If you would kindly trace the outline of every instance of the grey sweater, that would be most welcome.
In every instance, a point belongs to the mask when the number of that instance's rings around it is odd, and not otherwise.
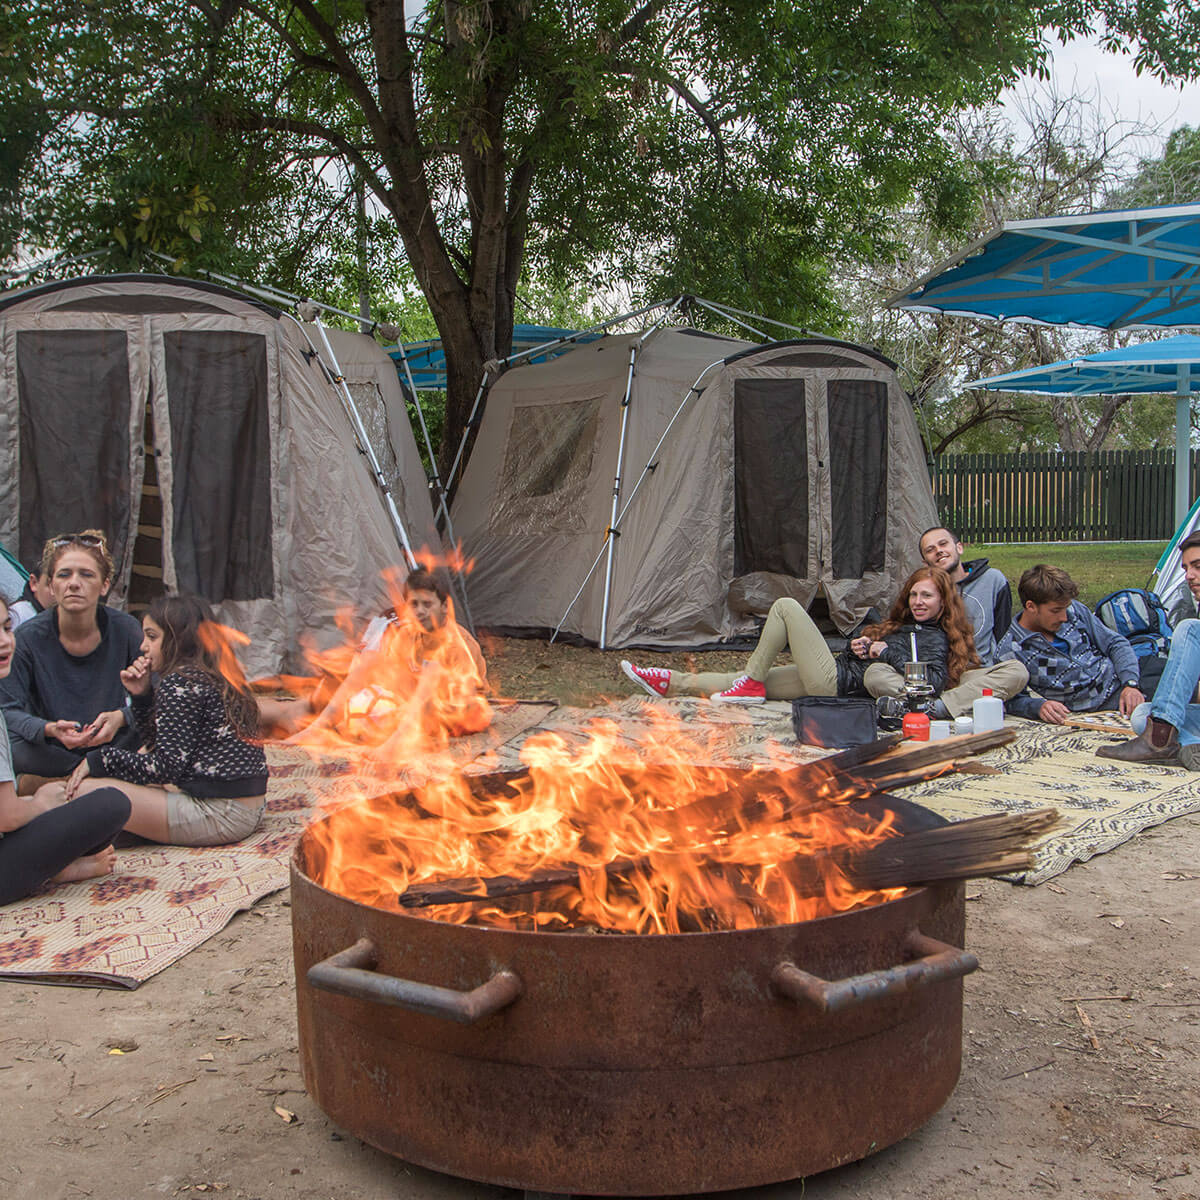
[[[967,616],[973,627],[975,647],[981,663],[985,667],[994,664],[997,643],[1008,631],[1012,617],[1012,599],[1010,583],[1001,571],[989,567],[986,557],[962,564],[967,574],[958,586]]]
[[[49,609],[22,623],[16,633],[16,646],[10,674],[0,682],[0,704],[9,732],[31,743],[45,743],[45,723],[55,720],[71,720],[88,725],[99,713],[123,708],[127,696],[118,674],[138,657],[143,635],[138,620],[127,614],[101,605],[96,612],[102,640],[95,650],[81,657],[67,653],[59,639],[57,609]]]

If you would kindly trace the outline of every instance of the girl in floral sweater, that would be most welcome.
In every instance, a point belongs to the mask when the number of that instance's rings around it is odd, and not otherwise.
[[[116,786],[130,798],[133,810],[125,829],[152,841],[182,845],[219,845],[240,841],[258,829],[264,809],[268,769],[260,741],[257,707],[207,603],[196,596],[180,595],[156,598],[143,620],[142,655],[121,675],[144,746],[137,753],[105,746],[89,753],[66,784],[66,800],[97,787]]]

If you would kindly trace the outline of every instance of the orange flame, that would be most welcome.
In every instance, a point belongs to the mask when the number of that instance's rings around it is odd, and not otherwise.
[[[363,903],[395,910],[421,892],[452,890],[481,899],[411,909],[423,916],[454,923],[476,922],[523,929],[588,928],[636,933],[664,933],[753,927],[800,921],[895,897],[901,890],[861,891],[845,876],[838,853],[895,834],[890,815],[874,818],[842,804],[831,783],[806,792],[812,774],[798,774],[783,762],[750,771],[711,764],[718,747],[699,744],[669,712],[654,713],[647,737],[634,744],[612,720],[594,720],[581,741],[556,732],[533,735],[521,750],[524,774],[471,780],[446,761],[424,760],[426,782],[410,790],[348,804],[312,826],[305,838],[308,873],[323,886]],[[497,881],[534,880],[549,873],[552,882],[530,894],[492,896]]]
[[[393,910],[436,892],[437,903],[408,911],[450,923],[475,922],[522,929],[589,929],[648,934],[751,927],[800,921],[890,899],[901,890],[863,891],[842,870],[845,851],[896,835],[889,815],[871,817],[842,803],[831,775],[797,771],[788,750],[779,748],[769,769],[729,768],[727,745],[705,743],[667,709],[649,706],[638,740],[612,720],[594,720],[584,732],[535,734],[520,750],[525,771],[511,776],[469,777],[455,760],[452,738],[483,729],[491,720],[485,669],[475,641],[454,622],[452,600],[440,630],[427,631],[405,604],[402,571],[387,578],[396,613],[377,648],[356,654],[353,641],[312,661],[341,680],[319,701],[320,712],[292,742],[357,758],[365,773],[397,778],[394,793],[346,802],[309,827],[302,851],[307,872],[320,885],[360,902]]]

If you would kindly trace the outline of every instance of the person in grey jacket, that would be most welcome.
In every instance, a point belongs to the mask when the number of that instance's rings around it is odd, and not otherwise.
[[[928,565],[942,568],[957,586],[968,619],[971,623],[980,667],[965,672],[957,685],[943,693],[939,701],[930,705],[930,715],[936,718],[968,714],[986,687],[1004,702],[1021,693],[1028,681],[1028,672],[1018,659],[996,660],[996,644],[1008,631],[1012,618],[1011,586],[1003,573],[989,566],[986,558],[963,562],[963,543],[951,529],[938,525],[925,531],[918,542],[921,556]]]
[[[1060,725],[1073,713],[1118,710],[1128,716],[1145,698],[1141,691],[1139,659],[1127,640],[1107,627],[1077,600],[1079,588],[1064,570],[1041,563],[1024,572],[1017,586],[1023,609],[997,647],[997,657],[1018,659],[1029,672],[1029,687],[1038,694],[1035,698],[1027,689],[1006,704],[1007,711],[1015,715]]]

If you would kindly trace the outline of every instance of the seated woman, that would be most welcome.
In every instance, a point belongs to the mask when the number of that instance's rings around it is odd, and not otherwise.
[[[67,882],[105,875],[113,871],[116,855],[111,843],[130,815],[130,801],[114,788],[99,788],[76,803],[61,807],[41,799],[17,796],[6,727],[0,721],[0,906],[35,893],[49,882]],[[7,603],[0,598],[0,678],[6,677],[11,667],[15,642]]]
[[[258,707],[244,679],[228,677],[236,668],[208,604],[197,596],[179,595],[156,598],[143,620],[142,654],[120,677],[132,698],[133,717],[146,743],[141,753],[108,747],[90,751],[65,785],[64,799],[114,785],[129,797],[133,811],[124,828],[150,841],[189,846],[228,844],[242,840],[258,829],[264,809],[269,768],[258,735]],[[151,673],[160,676],[152,688]]]
[[[935,695],[956,683],[967,668],[978,665],[971,628],[956,587],[941,568],[921,567],[908,576],[885,622],[867,628],[835,659],[816,626],[802,606],[794,599],[782,598],[772,604],[757,645],[743,673],[691,674],[621,662],[623,672],[653,696],[708,695],[716,702],[749,704],[811,696],[902,696],[904,688],[903,666],[913,660],[912,645],[915,636],[918,660],[928,664],[928,676]],[[780,666],[771,665],[785,647],[791,652],[792,664]]]
[[[11,743],[14,771],[48,778],[70,775],[89,749],[110,743],[135,748],[139,742],[131,726],[119,673],[138,657],[142,629],[133,617],[101,604],[112,583],[113,562],[103,533],[96,529],[49,539],[43,552],[42,569],[50,577],[54,606],[24,621],[19,628],[10,674],[0,682],[0,701]]]

